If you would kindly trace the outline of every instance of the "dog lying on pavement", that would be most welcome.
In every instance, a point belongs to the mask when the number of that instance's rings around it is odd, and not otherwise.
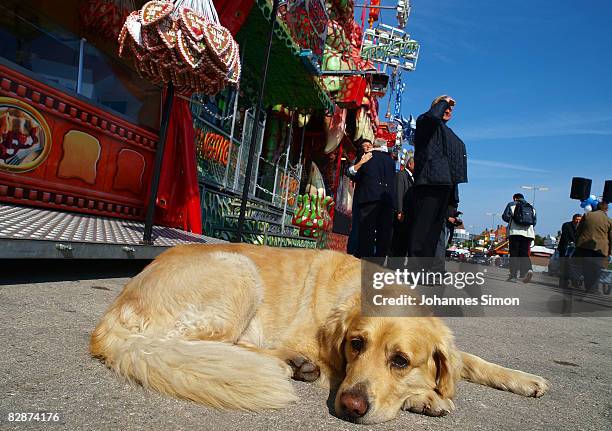
[[[428,317],[418,318],[364,317],[360,314],[360,290],[361,262],[354,257],[331,251],[274,248],[240,244],[177,246],[162,254],[128,283],[92,334],[90,348],[91,354],[122,375],[151,389],[218,408],[254,410],[282,407],[296,400],[290,378],[318,383],[337,389],[335,412],[340,418],[368,425],[391,420],[404,410],[440,417],[453,410],[456,383],[461,379],[526,396],[539,397],[548,389],[548,382],[541,377],[493,364],[456,348],[451,333],[440,319]]]

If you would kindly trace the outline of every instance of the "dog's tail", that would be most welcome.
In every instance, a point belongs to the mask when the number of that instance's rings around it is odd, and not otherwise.
[[[462,378],[471,382],[483,385],[529,397],[540,397],[548,390],[549,386],[548,382],[542,377],[517,370],[506,368],[486,361],[479,357],[465,352],[461,352],[462,362],[463,362],[461,374]]]
[[[149,388],[168,394],[222,409],[256,410],[282,407],[296,400],[290,380],[279,359],[252,351],[233,344],[214,341],[191,341],[176,337],[164,337],[133,333],[110,317],[111,310],[92,334],[90,349],[92,355],[99,358],[118,373]]]

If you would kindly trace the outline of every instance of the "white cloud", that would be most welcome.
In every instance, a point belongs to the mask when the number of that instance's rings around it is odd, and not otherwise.
[[[558,114],[551,117],[542,119],[536,123],[515,117],[511,122],[493,124],[483,124],[473,127],[459,127],[461,139],[474,141],[481,140],[525,138],[579,135],[602,135],[607,136],[612,135],[612,116],[607,116],[580,114]]]
[[[510,170],[526,172],[545,173],[550,173],[550,171],[541,169],[533,168],[521,165],[511,164],[503,162],[489,160],[475,159],[468,159],[468,164],[475,165],[495,168],[498,169],[506,169]]]

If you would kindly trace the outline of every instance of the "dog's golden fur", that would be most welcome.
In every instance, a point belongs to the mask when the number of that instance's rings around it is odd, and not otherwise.
[[[289,377],[319,382],[337,389],[335,408],[338,415],[361,423],[377,423],[394,418],[401,409],[432,415],[442,415],[454,409],[453,398],[457,381],[462,379],[527,396],[539,397],[548,389],[547,382],[543,378],[489,363],[475,356],[458,351],[448,328],[437,318],[367,318],[360,315],[360,260],[335,252],[228,244],[178,246],[162,254],[128,283],[92,334],[90,352],[118,373],[149,388],[216,407],[253,410],[282,407],[296,399]]]

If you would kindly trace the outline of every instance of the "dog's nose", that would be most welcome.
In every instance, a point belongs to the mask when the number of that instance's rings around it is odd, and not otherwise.
[[[356,418],[363,417],[369,409],[369,404],[367,399],[365,395],[356,393],[346,392],[341,395],[340,400],[341,405],[343,408],[346,415],[354,419]]]

